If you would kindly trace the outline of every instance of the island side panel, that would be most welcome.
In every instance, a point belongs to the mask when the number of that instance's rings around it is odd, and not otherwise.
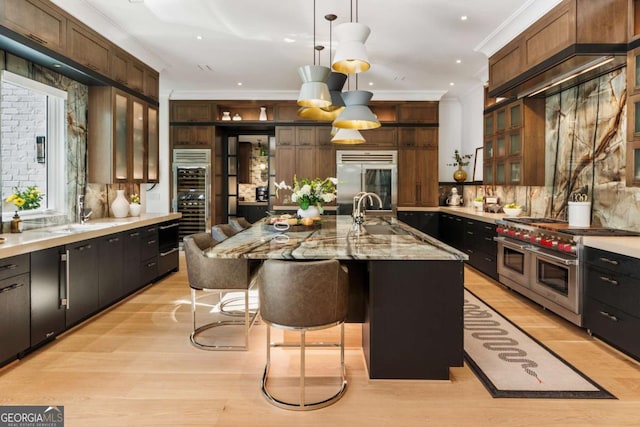
[[[449,379],[449,368],[463,366],[463,286],[464,278],[463,261],[396,260],[392,261],[369,261],[370,274],[366,313],[366,320],[363,326],[363,348],[370,378],[375,379]]]

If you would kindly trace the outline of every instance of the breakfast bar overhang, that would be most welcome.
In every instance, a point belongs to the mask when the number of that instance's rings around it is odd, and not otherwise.
[[[463,265],[466,255],[392,217],[369,217],[359,230],[355,230],[350,216],[324,216],[321,221],[309,226],[295,225],[284,231],[277,230],[266,222],[260,222],[222,242],[206,251],[207,256],[225,258],[275,259],[298,261],[325,259],[337,259],[348,266],[350,283],[350,312],[348,321],[362,323],[362,344],[369,375],[373,379],[449,379],[449,368],[463,366]]]

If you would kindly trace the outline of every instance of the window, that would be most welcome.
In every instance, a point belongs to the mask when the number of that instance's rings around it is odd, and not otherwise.
[[[4,201],[17,187],[22,190],[29,186],[35,185],[46,194],[39,210],[26,211],[22,214],[37,216],[66,213],[66,189],[65,110],[66,92],[6,71],[2,71],[0,82],[0,117],[1,127],[0,142],[1,154],[2,210],[4,219],[9,219],[16,207]]]

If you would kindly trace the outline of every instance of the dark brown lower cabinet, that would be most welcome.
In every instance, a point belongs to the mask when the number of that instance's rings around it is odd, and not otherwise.
[[[585,247],[585,289],[584,312],[584,326],[594,335],[634,358],[640,361],[640,293],[640,259],[589,247]]]

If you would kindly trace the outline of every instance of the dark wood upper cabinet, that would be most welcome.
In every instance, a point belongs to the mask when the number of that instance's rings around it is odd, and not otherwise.
[[[170,120],[174,122],[212,122],[215,118],[215,112],[216,110],[214,101],[193,101],[189,100],[187,101],[181,101],[171,102]]]
[[[0,2],[0,25],[10,29],[36,42],[45,47],[58,52],[65,52],[67,40],[67,19],[64,13],[61,12],[49,2],[37,0],[6,0]]]
[[[67,49],[67,53],[68,57],[82,65],[94,71],[106,76],[110,76],[110,47],[108,42],[89,28],[77,22],[70,22],[68,30]]]

